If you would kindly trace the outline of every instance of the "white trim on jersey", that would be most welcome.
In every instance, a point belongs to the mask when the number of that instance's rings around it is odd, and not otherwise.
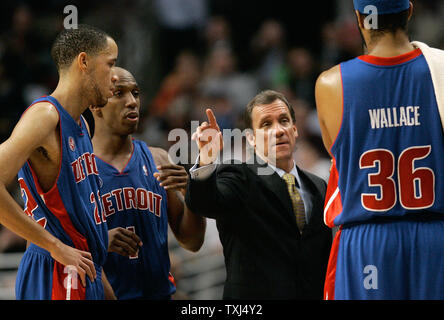
[[[439,49],[429,47],[427,44],[417,41],[413,41],[412,44],[414,47],[419,48],[422,52],[430,69],[431,75],[436,97],[443,130],[444,132],[444,67],[443,69],[444,61],[444,51]]]
[[[331,205],[339,193],[339,187],[337,187],[325,206],[324,211],[324,222],[327,226],[328,225],[326,217],[327,215],[327,213]]]

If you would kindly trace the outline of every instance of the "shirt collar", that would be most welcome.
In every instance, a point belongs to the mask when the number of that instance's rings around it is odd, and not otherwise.
[[[296,165],[294,161],[293,160],[293,164],[294,164],[292,169],[289,173],[295,176],[296,186],[298,189],[301,186],[300,179]],[[268,162],[268,166],[270,166],[282,179],[283,175],[287,172],[282,169],[278,168],[273,165],[269,163]]]

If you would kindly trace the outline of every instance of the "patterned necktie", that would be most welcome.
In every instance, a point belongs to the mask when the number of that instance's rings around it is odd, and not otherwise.
[[[296,221],[301,234],[305,223],[305,209],[303,201],[300,194],[297,189],[295,183],[295,178],[292,174],[286,173],[282,176],[286,183],[288,191],[292,202],[293,208],[294,213],[296,217]]]

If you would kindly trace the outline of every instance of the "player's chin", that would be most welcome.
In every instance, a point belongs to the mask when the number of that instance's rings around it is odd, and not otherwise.
[[[138,128],[138,121],[136,122],[123,121],[125,122],[123,124],[124,130],[127,135],[132,134],[136,132]]]
[[[96,107],[101,108],[105,107],[106,106],[108,102],[108,98],[100,97],[97,101],[95,105]]]
[[[114,94],[112,90],[104,90],[101,94],[101,96],[97,99],[101,101],[101,105],[104,106],[105,106],[110,98],[113,97]]]

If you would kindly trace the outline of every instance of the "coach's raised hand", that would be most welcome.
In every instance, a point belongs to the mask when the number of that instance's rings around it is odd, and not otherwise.
[[[208,117],[208,122],[204,121],[196,130],[192,136],[192,140],[196,140],[199,150],[200,160],[199,165],[201,166],[213,163],[217,158],[219,154],[223,147],[223,141],[222,134],[216,120],[216,117],[211,109],[206,109],[207,119]]]

